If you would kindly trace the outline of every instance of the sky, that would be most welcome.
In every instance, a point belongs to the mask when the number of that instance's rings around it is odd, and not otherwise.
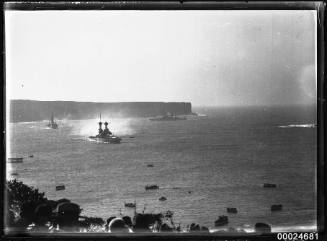
[[[139,11],[12,11],[5,11],[6,91],[8,99],[58,100],[104,102],[147,101],[182,101],[191,102],[193,106],[306,105],[316,103],[316,11],[248,11],[243,10],[235,11]]]

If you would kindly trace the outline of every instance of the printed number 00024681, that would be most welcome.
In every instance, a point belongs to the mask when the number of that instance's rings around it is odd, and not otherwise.
[[[318,233],[317,233],[311,232],[313,233],[277,233],[277,239],[280,240],[305,240],[303,241],[310,240],[318,240]]]

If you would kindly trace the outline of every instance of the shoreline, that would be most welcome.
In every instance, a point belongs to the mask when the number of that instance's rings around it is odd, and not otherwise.
[[[251,223],[253,224],[249,224],[242,226],[233,226],[229,224],[225,226],[218,227],[206,226],[201,226],[207,228],[207,232],[212,233],[220,233],[225,234],[223,233],[233,234],[244,233],[251,234],[255,233],[255,223]],[[286,226],[281,225],[275,226],[269,223],[270,222],[266,222],[271,228],[271,233],[288,232],[317,232],[317,224],[308,224],[284,225]],[[190,224],[183,223],[179,222],[179,227],[182,229],[177,233],[188,233],[190,232],[189,228]],[[86,213],[82,216],[88,217],[87,210],[81,206],[82,210]],[[104,226],[99,227],[97,232],[104,232]],[[17,180],[15,181],[22,182],[16,178],[6,181],[12,181]],[[104,219],[97,216],[92,215],[89,217]],[[121,212],[122,217],[124,212],[126,216],[126,211]],[[215,221],[211,219],[212,223]],[[66,199],[65,197],[60,199]],[[197,223],[192,223],[192,225],[195,224]],[[141,213],[136,211],[135,211],[137,213]],[[111,212],[114,213],[116,212]]]

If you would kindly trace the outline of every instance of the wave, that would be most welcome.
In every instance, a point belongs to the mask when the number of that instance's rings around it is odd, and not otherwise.
[[[314,124],[291,124],[289,125],[285,125],[277,126],[280,128],[314,128],[318,125]]]

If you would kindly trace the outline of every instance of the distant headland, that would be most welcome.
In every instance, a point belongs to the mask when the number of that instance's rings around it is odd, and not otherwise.
[[[24,100],[10,100],[10,113],[8,117],[10,122],[24,122],[37,121],[49,119],[52,113],[54,114],[56,119],[91,119],[97,117],[100,113],[103,115],[108,115],[111,117],[149,117],[163,115],[168,112],[177,115],[188,115],[192,114],[192,106],[190,102],[110,102],[106,103],[102,102],[85,102],[63,101],[46,101]]]

